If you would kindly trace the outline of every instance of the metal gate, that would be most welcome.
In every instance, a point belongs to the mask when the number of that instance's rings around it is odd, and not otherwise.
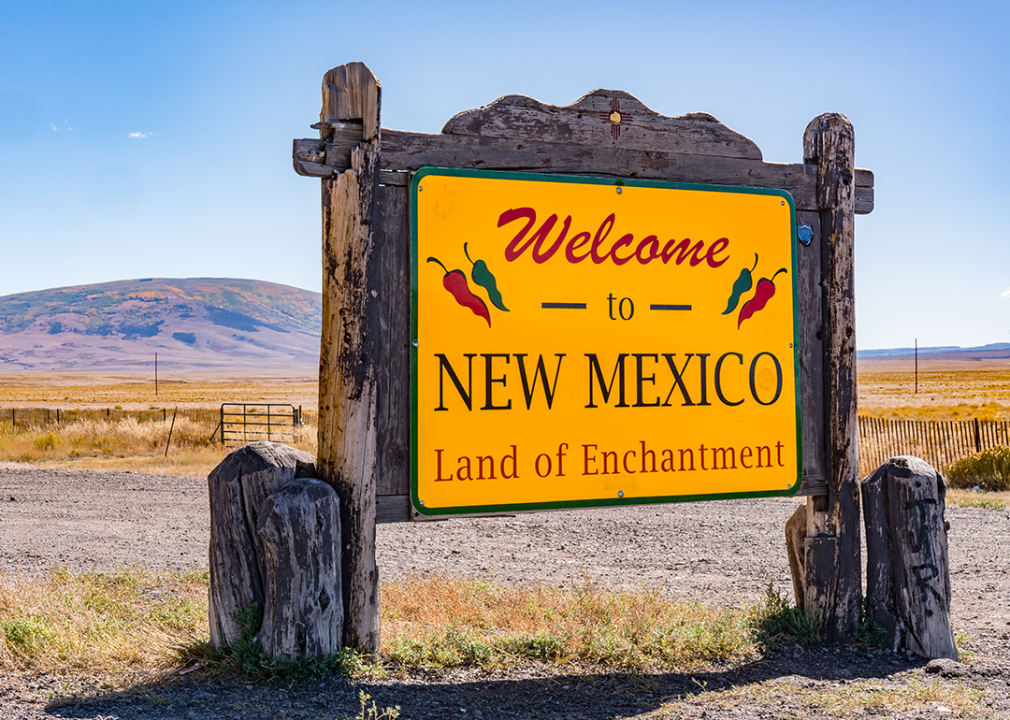
[[[249,442],[265,440],[295,444],[302,422],[300,409],[288,404],[222,403],[220,413],[221,443],[227,447],[238,447]]]

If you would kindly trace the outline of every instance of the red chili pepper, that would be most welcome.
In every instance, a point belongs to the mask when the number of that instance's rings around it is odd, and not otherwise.
[[[487,307],[481,298],[473,294],[469,289],[466,277],[462,270],[456,269],[449,271],[440,261],[433,257],[429,257],[426,262],[434,262],[440,265],[445,272],[443,279],[443,286],[454,298],[458,304],[471,310],[474,314],[484,318],[489,326],[491,325],[490,315]]]
[[[757,312],[763,309],[769,300],[774,296],[775,292],[774,278],[780,273],[787,272],[787,268],[782,268],[773,275],[771,279],[763,278],[757,283],[754,296],[744,304],[741,308],[738,320],[738,329],[743,321],[751,317]]]

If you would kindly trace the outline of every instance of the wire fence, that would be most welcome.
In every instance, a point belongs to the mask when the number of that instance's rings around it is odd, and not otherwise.
[[[217,424],[220,419],[219,409],[201,408],[181,408],[176,411],[163,408],[142,410],[114,408],[94,409],[28,408],[0,408],[0,424],[12,430],[42,429],[85,420],[102,420],[114,422],[132,418],[140,422],[168,421],[175,412],[178,418],[187,418],[194,422]]]
[[[898,455],[913,455],[921,458],[941,472],[954,461],[989,448],[1010,444],[1010,421],[977,419],[941,421],[892,420],[863,416],[858,417],[860,473],[865,476],[891,457]]]

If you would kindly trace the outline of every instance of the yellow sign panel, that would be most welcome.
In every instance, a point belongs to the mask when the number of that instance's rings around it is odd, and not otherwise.
[[[412,502],[419,513],[436,515],[785,494],[798,490],[801,472],[796,313],[795,213],[789,193],[778,191],[424,168],[413,183],[413,395]]]

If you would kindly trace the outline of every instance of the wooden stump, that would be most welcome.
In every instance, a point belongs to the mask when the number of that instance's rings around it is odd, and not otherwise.
[[[807,528],[807,505],[800,505],[788,519],[785,528],[787,552],[794,592],[795,603],[798,608],[805,608],[805,586],[806,580],[805,563]]]
[[[867,601],[869,618],[883,627],[892,649],[908,649],[922,657],[958,659],[949,614],[951,596],[946,523],[944,518],[946,485],[943,477],[924,461],[915,457],[893,457],[861,482],[867,550]]]
[[[257,638],[268,657],[300,658],[325,656],[340,649],[343,626],[340,555],[340,508],[336,493],[330,486],[318,480],[305,478],[293,481],[271,495],[260,509],[257,531],[265,553],[263,623]]]
[[[208,481],[211,518],[209,556],[210,581],[209,600],[210,638],[216,646],[230,647],[239,637],[241,630],[233,618],[240,611],[253,603],[263,604],[264,549],[256,532],[261,507],[269,496],[300,477],[315,476],[314,458],[309,454],[281,444],[269,442],[254,442],[233,451],[209,474]]]

